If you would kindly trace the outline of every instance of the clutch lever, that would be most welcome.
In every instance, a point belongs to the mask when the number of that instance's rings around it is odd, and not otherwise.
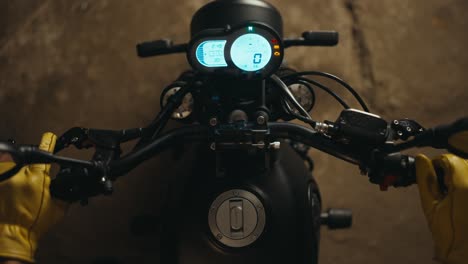
[[[79,127],[74,127],[70,129],[57,139],[56,145],[55,147],[54,154],[58,153],[59,152],[65,148],[69,147],[70,145],[74,145],[77,149],[88,148],[93,147],[93,143],[88,140],[88,129]]]
[[[93,147],[107,149],[115,149],[119,148],[119,144],[141,137],[143,133],[143,128],[136,128],[116,131],[112,130],[107,130],[91,129],[79,127],[73,127],[66,132],[58,138],[55,149],[54,154],[70,146],[70,145],[74,145],[78,149],[87,149]]]

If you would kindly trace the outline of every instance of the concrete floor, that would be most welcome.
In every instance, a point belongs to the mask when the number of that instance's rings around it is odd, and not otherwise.
[[[44,0],[0,0],[0,138],[14,138],[23,143],[37,142],[42,132],[50,130],[59,134],[74,126],[116,129],[140,126],[150,121],[158,110],[161,89],[175,79],[188,65],[183,55],[141,60],[136,57],[134,45],[138,42],[166,37],[182,43],[188,40],[191,15],[207,1],[116,0],[74,1]],[[467,114],[468,91],[465,78],[468,67],[467,0],[383,0],[275,1],[271,2],[283,13],[286,36],[298,36],[305,30],[335,29],[341,33],[341,44],[335,48],[295,48],[287,51],[286,60],[295,69],[328,71],[342,77],[355,87],[370,105],[372,111],[388,119],[406,117],[417,120],[427,127],[448,122]],[[325,206],[351,208],[355,212],[353,229],[338,231],[323,230],[320,258],[322,264],[341,263],[432,263],[432,240],[420,207],[416,186],[381,192],[352,166],[312,150],[316,165],[315,174],[320,185]],[[129,224],[133,216],[140,214],[158,214],[169,179],[180,170],[166,154],[145,164],[117,182],[115,195],[95,198],[88,207],[73,206],[66,219],[45,237],[38,253],[38,263],[91,263],[96,256],[115,256],[124,263],[154,263],[159,241],[157,235],[138,237],[130,235]],[[339,105],[320,93],[318,103],[313,113],[314,118],[334,120],[339,113]],[[69,152],[76,157],[86,157],[83,153]],[[424,154],[435,155],[435,151],[424,149]]]

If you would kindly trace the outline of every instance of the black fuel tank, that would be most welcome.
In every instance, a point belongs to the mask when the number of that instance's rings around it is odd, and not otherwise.
[[[259,165],[264,160],[262,156],[234,153],[217,158],[214,151],[205,148],[197,152],[197,158],[193,165],[193,171],[183,185],[173,186],[171,202],[164,212],[161,243],[161,263],[194,264],[210,264],[309,263],[317,263],[321,205],[319,192],[315,181],[305,166],[303,161],[288,144],[282,142],[282,147],[270,168],[263,170]],[[264,226],[261,231],[255,231],[257,236],[249,235],[253,242],[243,241],[245,245],[240,247],[238,242],[247,237],[249,232],[260,225],[264,215]],[[224,164],[225,171],[216,173],[216,164]],[[213,218],[211,210],[219,210]],[[233,193],[230,198],[222,195]],[[190,169],[190,165],[184,164],[185,168]],[[244,197],[242,193],[251,193]],[[220,212],[231,208],[225,213]],[[230,238],[225,240],[225,235]]]

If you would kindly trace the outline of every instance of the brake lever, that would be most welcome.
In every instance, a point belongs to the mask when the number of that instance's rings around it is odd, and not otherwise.
[[[57,141],[55,149],[54,154],[70,146],[70,145],[74,145],[78,149],[87,149],[92,147],[106,149],[120,149],[120,144],[140,137],[143,133],[143,128],[136,128],[116,131],[112,130],[107,130],[91,129],[79,127],[74,127],[70,129],[57,139]]]

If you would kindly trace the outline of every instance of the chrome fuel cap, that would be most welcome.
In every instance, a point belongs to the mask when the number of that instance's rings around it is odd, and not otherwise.
[[[210,208],[208,218],[210,229],[215,239],[226,246],[237,248],[249,245],[257,240],[263,232],[266,220],[264,207],[260,200],[253,193],[243,190],[235,189],[223,193],[215,199]]]

